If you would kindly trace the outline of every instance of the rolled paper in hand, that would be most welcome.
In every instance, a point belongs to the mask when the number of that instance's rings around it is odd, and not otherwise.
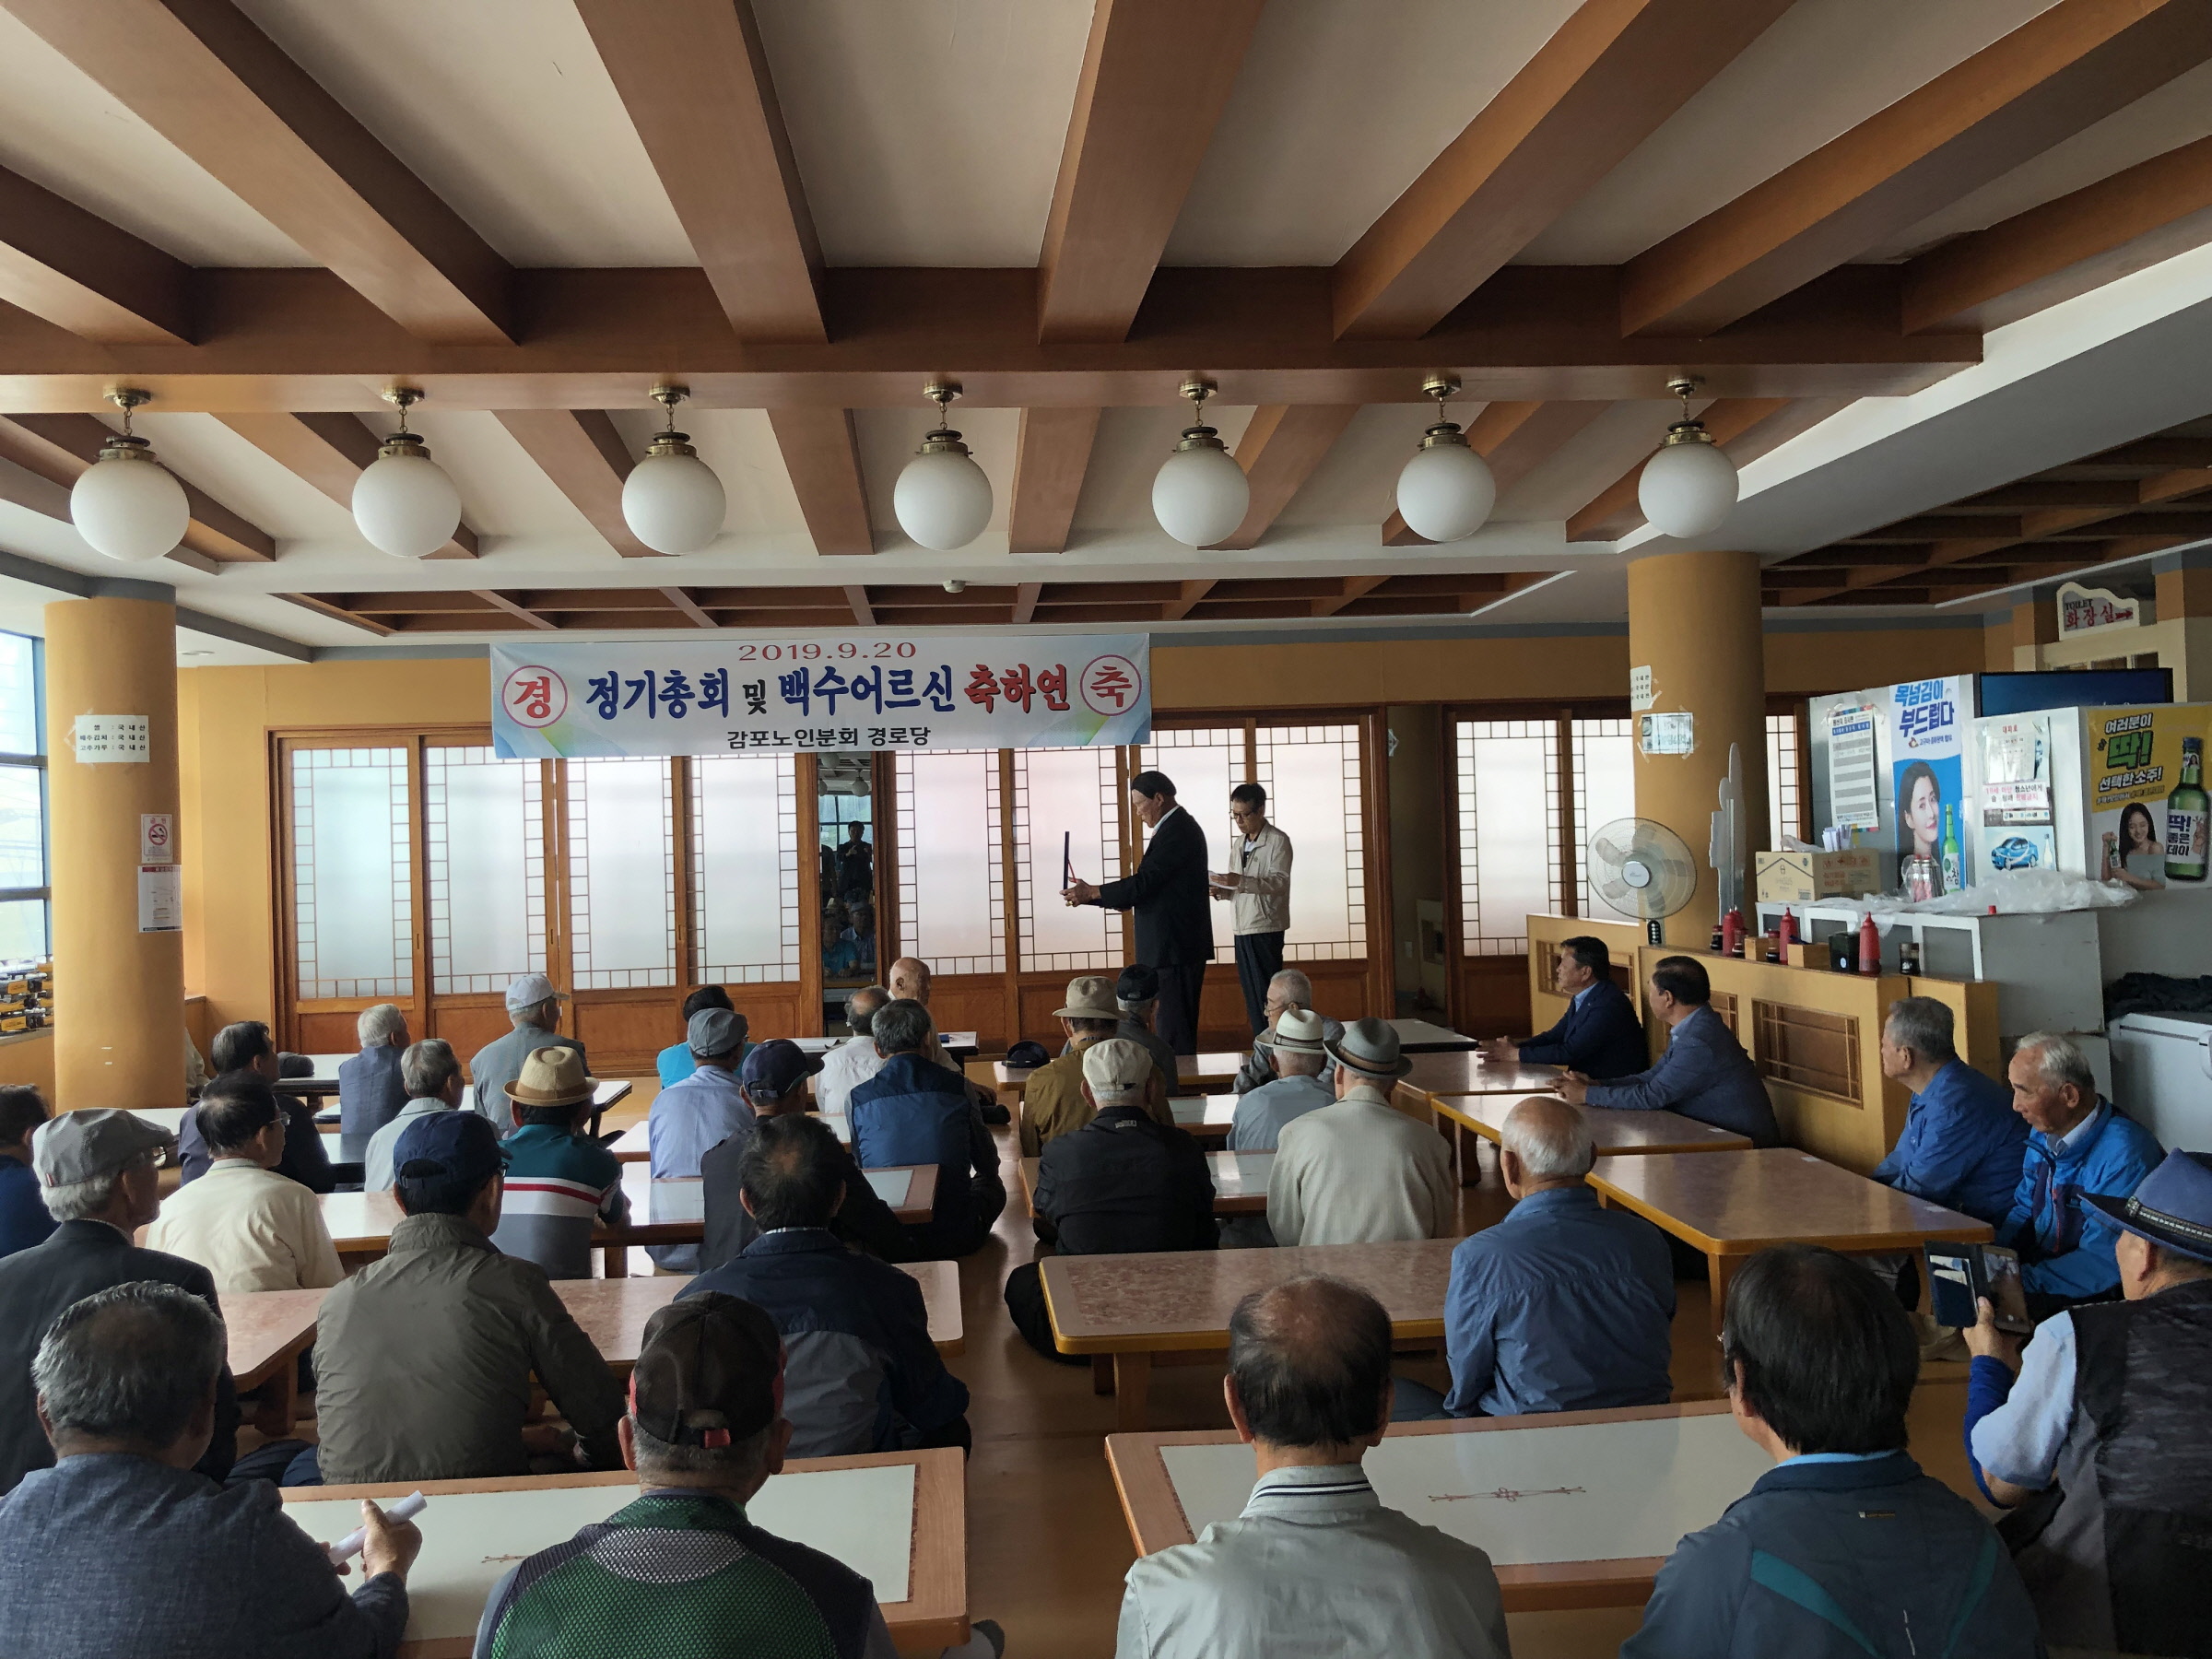
[[[341,1565],[364,1548],[368,1529],[364,1526],[355,1529],[326,1547],[333,1566]],[[383,1512],[387,1519],[394,1522],[409,1522],[427,1506],[427,1499],[418,1490],[394,1502]]]

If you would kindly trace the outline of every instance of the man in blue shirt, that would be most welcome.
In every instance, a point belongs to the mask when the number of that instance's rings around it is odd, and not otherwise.
[[[1669,1042],[1658,1064],[1636,1074],[1603,1083],[1571,1071],[1558,1085],[1559,1093],[1570,1102],[1618,1110],[1666,1110],[1747,1137],[1758,1147],[1778,1147],[1782,1138],[1762,1077],[1729,1026],[1710,1006],[1710,981],[1704,966],[1691,956],[1665,957],[1655,966],[1649,983],[1652,1014],[1670,1028]]]
[[[1933,998],[1912,996],[1893,1004],[1879,1042],[1883,1075],[1912,1091],[1908,1117],[1895,1147],[1872,1173],[1875,1181],[1996,1226],[2005,1219],[2019,1182],[2028,1126],[2013,1109],[2010,1090],[1959,1060],[1954,1048],[1952,1009]]]
[[[2124,1201],[2161,1161],[2163,1151],[2151,1134],[2100,1098],[2089,1063],[2078,1044],[2064,1035],[2038,1032],[2021,1038],[2008,1068],[2016,1112],[2030,1127],[2023,1166],[2009,1210],[1997,1228],[1997,1241],[2019,1252],[2030,1313],[2039,1320],[2080,1302],[2111,1300],[2118,1293],[2121,1277],[2114,1252],[2118,1230],[2101,1210],[2085,1201],[2094,1194]]]
[[[751,1135],[756,1116],[743,1093],[735,1071],[744,1044],[745,1026],[739,1017],[726,1009],[706,1008],[692,1015],[687,1026],[688,1042],[697,1067],[690,1076],[661,1090],[650,1107],[647,1120],[650,1169],[653,1180],[699,1178],[704,1155],[733,1136]],[[648,1245],[648,1253],[657,1266],[688,1273],[698,1268],[699,1246],[695,1244]]]
[[[1320,1076],[1328,1060],[1324,1046],[1324,1027],[1320,1015],[1294,1006],[1277,1015],[1273,1038],[1256,1051],[1268,1057],[1276,1079],[1238,1097],[1227,1146],[1234,1152],[1275,1151],[1284,1126],[1308,1112],[1335,1104],[1335,1088]]]
[[[935,1164],[937,1172],[932,1220],[907,1229],[916,1259],[955,1259],[981,1248],[1006,1202],[996,1147],[962,1077],[933,1062],[928,1052],[933,1032],[928,1008],[913,999],[895,999],[876,1013],[871,1021],[872,1040],[886,1064],[878,1075],[855,1088],[849,1097],[848,1114],[853,1156],[863,1170]]]
[[[1646,1037],[1630,998],[1612,979],[1608,948],[1601,938],[1579,935],[1560,941],[1554,967],[1554,990],[1571,1000],[1567,1012],[1550,1030],[1515,1044],[1501,1037],[1489,1043],[1490,1056],[1503,1062],[1564,1065],[1601,1082],[1644,1071],[1650,1063]]]
[[[660,1051],[655,1059],[655,1067],[659,1081],[665,1088],[690,1076],[696,1065],[688,1040]],[[709,1008],[735,1012],[734,1006],[725,990],[721,985],[707,985],[697,988],[688,994],[681,1005],[680,1015],[688,1031],[688,1023],[694,1015]],[[739,1065],[755,1045],[746,1041],[736,1060]],[[744,1016],[737,1015],[742,1031],[749,1026]]]
[[[1444,1400],[1401,1381],[1399,1417],[1488,1416],[1664,1405],[1670,1399],[1671,1323],[1677,1296],[1665,1237],[1649,1222],[1625,1211],[1605,1209],[1583,1180],[1594,1161],[1592,1138],[1579,1108],[1540,1096],[1523,1101],[1509,1114],[1500,1134],[1500,1170],[1515,1206],[1500,1222],[1463,1241],[1453,1252],[1445,1310],[1446,1338],[1453,1387]]]
[[[388,1002],[363,1010],[356,1024],[360,1052],[337,1066],[341,1135],[341,1159],[351,1163],[364,1160],[371,1137],[403,1111],[409,1097],[402,1077],[402,1057],[411,1040],[403,1010]]]
[[[31,1162],[29,1136],[48,1117],[45,1102],[36,1088],[23,1085],[0,1088],[0,1257],[41,1243],[59,1225],[46,1208]]]

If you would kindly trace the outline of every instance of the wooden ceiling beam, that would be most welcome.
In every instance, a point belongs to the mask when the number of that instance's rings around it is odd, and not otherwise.
[[[1606,403],[1580,400],[1547,400],[1540,401],[1498,401],[1488,404],[1465,429],[1469,445],[1488,461],[1499,498],[1583,429],[1609,406]],[[1432,545],[1411,530],[1394,509],[1383,524],[1382,542],[1387,547]]]
[[[827,556],[874,554],[875,546],[852,414],[846,408],[772,407],[768,411],[771,427],[818,554]]]
[[[2194,0],[2057,0],[2049,9],[1772,177],[1638,256],[1624,268],[1621,322],[1626,334],[1678,337],[1709,335],[1832,270],[2212,57],[2212,10]]]
[[[597,409],[564,410],[496,410],[498,420],[616,552],[624,558],[657,557],[630,532],[621,510],[621,488],[634,460],[607,415]]]
[[[1092,406],[1022,409],[1018,424],[1014,475],[1008,500],[1009,551],[1016,554],[1065,552],[1090,457],[1101,410]]]
[[[863,627],[874,627],[877,619],[867,589],[865,585],[846,585],[842,590],[854,624]]]
[[[576,0],[583,20],[730,324],[741,340],[821,343],[829,338],[818,295],[822,255],[749,0]]]
[[[1161,602],[1160,619],[1164,621],[1177,621],[1186,619],[1195,606],[1206,599],[1218,583],[1212,580],[1182,581],[1179,598]]]
[[[1364,339],[1418,339],[1583,197],[1787,8],[1790,0],[1584,0],[1526,64],[1358,241],[1335,267],[1332,299],[1337,336]]]
[[[471,590],[472,596],[481,600],[494,609],[521,620],[533,629],[542,630],[559,630],[560,625],[501,593],[492,590]]]
[[[1316,618],[1325,618],[1336,615],[1355,601],[1364,597],[1389,580],[1386,574],[1347,576],[1342,579],[1339,593],[1334,596],[1312,600],[1312,614]],[[1471,582],[1480,578],[1468,578]]]
[[[381,443],[361,419],[350,413],[334,411],[304,414],[233,412],[217,416],[218,420],[350,512],[352,490],[361,472],[377,458]],[[464,523],[446,546],[427,557],[434,559],[477,558],[481,550],[477,534]]]
[[[1642,469],[1650,458],[1649,453],[1567,520],[1566,537],[1569,541],[1615,541],[1633,532],[1646,522],[1640,504],[1640,481]],[[1699,414],[1716,444],[1724,449],[1783,412],[1794,401],[1787,399],[1715,399]]]
[[[1040,582],[1020,583],[1017,588],[1015,601],[1011,610],[1010,620],[1013,625],[1024,625],[1033,621],[1043,584]]]
[[[113,430],[93,415],[73,414],[23,414],[0,418],[0,455],[65,488],[71,488],[113,435]],[[228,564],[274,561],[277,544],[269,534],[216,500],[192,482],[180,477],[191,515],[182,543],[170,557],[206,571]]]
[[[229,0],[0,0],[2,6],[122,104],[390,318],[422,340],[458,345],[503,345],[512,341],[512,267],[456,213]]]
[[[712,629],[718,626],[714,618],[696,602],[686,589],[677,586],[659,588],[659,593],[681,614],[697,627]]]
[[[194,337],[191,269],[181,261],[12,171],[0,169],[0,299],[90,342],[182,346]]]
[[[1245,519],[1233,534],[1214,547],[1239,551],[1254,547],[1340,438],[1359,407],[1352,405],[1268,405],[1256,409],[1233,453],[1246,474],[1252,496]]]
[[[1982,229],[1955,238],[1907,263],[1902,319],[1907,332],[1947,326],[1996,326],[2075,296],[2123,274],[2212,241],[2212,136],[2187,144]]]
[[[1263,6],[1263,0],[1097,0],[1036,274],[1038,339],[1050,343],[1122,341],[1136,315],[1237,76]]]
[[[393,626],[359,614],[326,596],[306,594],[286,593],[275,596],[326,618],[342,622],[380,637],[389,636],[397,631]]]

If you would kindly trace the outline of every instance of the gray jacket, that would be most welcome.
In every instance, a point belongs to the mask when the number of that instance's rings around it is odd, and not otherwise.
[[[1277,1080],[1265,1032],[1254,1038],[1254,1044],[1232,1083],[1232,1091],[1240,1096]],[[1344,1029],[1341,1021],[1324,1016],[1323,1022],[1324,1042],[1335,1042],[1341,1040]],[[1321,1080],[1334,1091],[1335,1063],[1333,1058],[1324,1058],[1323,1068],[1319,1075]]]
[[[505,1090],[519,1078],[524,1061],[531,1053],[545,1046],[572,1049],[583,1060],[584,1045],[571,1037],[530,1027],[520,1027],[484,1047],[471,1061],[468,1068],[475,1111],[489,1119],[503,1137],[516,1127],[512,1102]]]
[[[1128,1571],[1119,1623],[1117,1659],[1278,1659],[1285,1653],[1387,1655],[1392,1659],[1509,1659],[1510,1646],[1496,1574],[1485,1551],[1383,1506],[1358,1465],[1280,1468],[1259,1482],[1238,1520],[1208,1525],[1196,1541],[1138,1559]]]

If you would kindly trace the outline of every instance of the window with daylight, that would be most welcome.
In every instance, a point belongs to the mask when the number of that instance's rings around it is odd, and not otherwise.
[[[44,959],[50,948],[50,902],[41,640],[11,633],[0,633],[0,960]]]
[[[900,752],[896,757],[896,812],[902,949],[927,961],[939,977],[955,974],[1003,972],[1005,966],[1004,883],[1000,850],[1002,807],[997,750]]]
[[[800,976],[799,843],[794,759],[790,753],[699,758],[692,760],[691,865],[699,982],[724,984],[788,982]]]
[[[1178,804],[1194,817],[1206,835],[1208,871],[1226,869],[1232,828],[1229,814],[1229,790],[1251,777],[1248,735],[1243,725],[1230,727],[1154,729],[1153,741],[1140,747],[1138,771],[1160,771],[1176,785]],[[1233,935],[1227,905],[1215,907],[1216,961],[1228,962],[1234,960]],[[1302,872],[1294,862],[1292,904],[1294,921],[1297,917]]]
[[[1796,713],[1767,714],[1766,728],[1771,847],[1781,848],[1783,834],[1806,838],[1807,827],[1802,823],[1798,742],[1799,722]]]
[[[1611,822],[1634,816],[1633,723],[1628,719],[1574,719],[1570,722],[1575,834],[1575,878],[1580,917],[1619,920],[1610,907],[1594,894],[1588,879],[1587,849],[1592,833]]]
[[[1113,748],[1070,748],[1013,750],[1014,822],[1020,970],[1063,972],[1116,971],[1124,962],[1121,915],[1094,906],[1069,907],[1060,898],[1066,868],[1078,878],[1098,882],[1118,875],[1122,791]]]
[[[425,750],[424,796],[425,849],[432,990],[439,994],[501,992],[512,978],[546,970],[547,898],[543,809],[543,761],[500,759],[490,747],[430,747]]]
[[[676,853],[671,762],[665,759],[610,759],[567,761],[569,881],[573,989],[596,990],[669,986],[676,983]]]
[[[1560,900],[1559,723],[1556,720],[1459,721],[1454,722],[1463,951],[1467,956],[1513,956],[1526,951],[1527,916],[1557,911]]]
[[[293,923],[299,994],[304,998],[410,997],[414,991],[412,869],[408,748],[397,747],[337,749],[300,747],[291,751],[290,781],[293,854]]]
[[[1289,926],[1285,937],[1286,960],[1317,960],[1365,956],[1367,948],[1362,765],[1359,726],[1347,724],[1288,727],[1259,725],[1255,734],[1257,782],[1267,794],[1266,814],[1290,839],[1293,857]]]

